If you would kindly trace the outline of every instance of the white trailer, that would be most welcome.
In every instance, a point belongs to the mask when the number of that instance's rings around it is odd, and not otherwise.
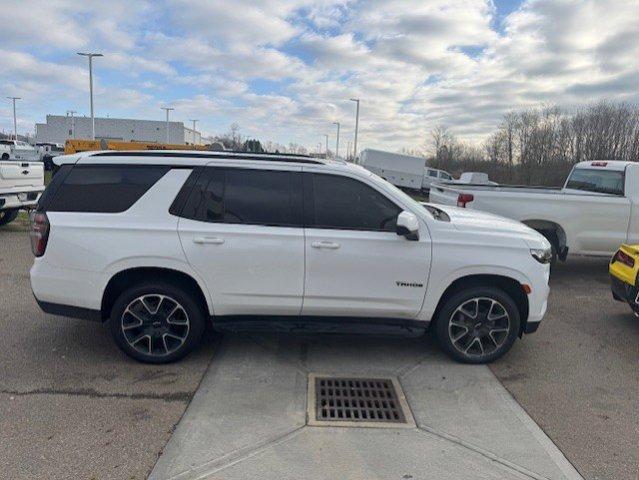
[[[396,186],[416,190],[421,190],[425,169],[425,159],[423,158],[371,149],[366,149],[361,152],[360,159],[360,165]]]

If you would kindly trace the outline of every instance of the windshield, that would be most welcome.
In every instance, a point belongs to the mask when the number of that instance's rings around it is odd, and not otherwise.
[[[593,169],[584,169],[580,168],[573,170],[566,184],[566,188],[592,192],[624,196],[624,171]]]

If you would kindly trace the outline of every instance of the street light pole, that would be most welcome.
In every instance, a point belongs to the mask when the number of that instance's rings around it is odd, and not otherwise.
[[[95,121],[94,114],[93,91],[92,63],[93,57],[102,57],[104,54],[96,53],[86,53],[78,52],[78,55],[88,57],[89,61],[89,66],[90,88],[90,109],[92,129],[92,139],[95,140]]]
[[[78,112],[72,110],[68,110],[67,113],[68,118],[70,115],[71,123],[71,132],[69,136],[72,138],[75,138],[75,127],[74,114]]]
[[[75,138],[76,131],[75,128],[75,121],[74,114],[78,112],[71,110],[69,111],[71,118],[71,122],[72,138]]]
[[[338,158],[339,156],[339,147],[340,127],[340,122],[333,122],[333,124],[337,126],[336,146],[336,148],[335,157]]]
[[[20,97],[5,97],[8,99],[12,100],[13,106],[13,113],[14,133],[14,140],[18,141],[17,140],[18,138],[17,135],[17,127],[16,106],[16,100],[20,100],[22,98]]]
[[[191,143],[195,144],[195,140],[196,122],[199,120],[197,119],[190,119],[191,122],[192,120],[193,126],[192,132],[193,142]]]
[[[171,107],[162,107],[160,108],[166,111],[166,142],[168,145],[169,141],[169,112],[175,109]]]
[[[325,150],[326,158],[328,158],[328,140],[329,136],[328,134],[324,134],[325,140]]]
[[[359,112],[360,100],[358,99],[350,99],[351,101],[356,102],[356,116],[355,131],[354,140],[353,155],[355,161],[357,157],[357,148],[358,130],[359,116]]]

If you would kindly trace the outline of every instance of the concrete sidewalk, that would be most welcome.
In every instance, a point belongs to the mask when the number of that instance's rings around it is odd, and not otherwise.
[[[443,356],[430,339],[384,338],[357,336],[259,334],[226,335],[196,394],[151,474],[149,479],[300,479],[456,479],[469,478],[492,479],[578,479],[582,478],[550,440],[501,385],[487,367],[460,365]],[[418,428],[373,428],[317,427],[307,425],[307,382],[309,373],[398,378]]]

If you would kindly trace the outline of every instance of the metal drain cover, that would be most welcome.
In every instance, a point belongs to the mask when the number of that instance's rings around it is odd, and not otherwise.
[[[312,374],[309,376],[308,405],[308,425],[321,426],[393,427],[416,427],[400,385],[396,378],[340,376],[335,376]]]

